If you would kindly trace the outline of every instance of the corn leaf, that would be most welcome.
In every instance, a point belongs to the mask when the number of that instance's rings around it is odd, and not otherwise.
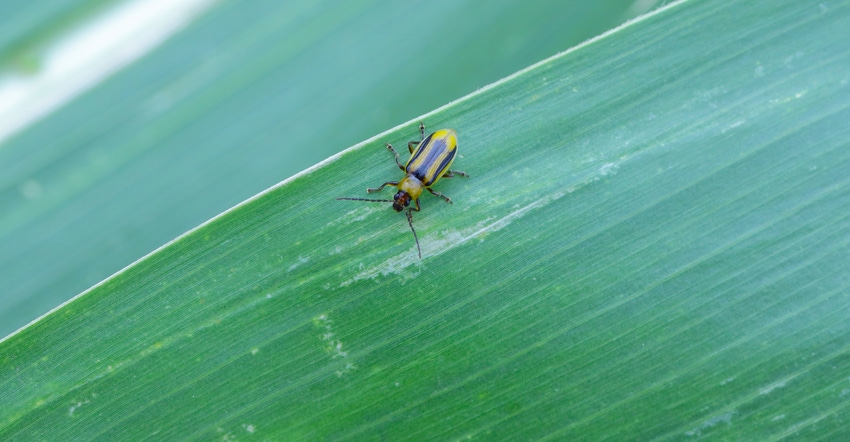
[[[423,248],[421,261],[404,217],[383,204],[336,200],[401,176],[383,143],[400,146],[417,137],[417,119],[373,138],[253,198],[170,243],[0,343],[0,439],[386,439],[483,439],[626,440],[708,438],[734,440],[810,439],[839,440],[848,437],[850,311],[848,225],[850,213],[850,50],[850,2],[684,2],[672,5],[422,116],[428,128],[453,127],[461,137],[455,167],[472,175],[441,180],[434,188],[453,198],[453,206],[426,193],[414,221]]]

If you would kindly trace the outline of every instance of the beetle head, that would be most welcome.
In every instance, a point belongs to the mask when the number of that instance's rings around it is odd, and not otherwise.
[[[398,212],[402,211],[405,208],[409,206],[411,198],[407,192],[403,191],[398,191],[394,196],[393,209]]]

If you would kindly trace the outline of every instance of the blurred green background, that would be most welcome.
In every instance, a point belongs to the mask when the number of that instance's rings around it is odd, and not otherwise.
[[[0,144],[0,336],[4,336],[188,230],[241,201],[351,145],[462,96],[540,60],[597,35],[657,6],[657,2],[622,0],[568,2],[551,0],[541,1],[261,1],[241,2],[226,0],[213,3],[201,16],[152,52]],[[71,0],[34,2],[14,1],[0,3],[0,65],[4,73],[37,74],[44,49],[119,2]]]

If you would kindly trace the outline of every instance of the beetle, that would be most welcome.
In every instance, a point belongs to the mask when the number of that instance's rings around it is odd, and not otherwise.
[[[405,177],[398,181],[388,181],[376,188],[367,188],[367,193],[379,192],[387,186],[397,187],[398,191],[391,200],[387,199],[372,199],[345,197],[335,198],[339,200],[349,200],[371,202],[391,202],[393,209],[397,212],[406,211],[407,219],[415,240],[419,257],[421,260],[421,250],[413,224],[412,211],[421,211],[419,199],[424,189],[452,204],[452,200],[445,195],[430,188],[442,178],[450,178],[456,176],[469,177],[467,173],[449,169],[457,152],[457,136],[455,131],[451,129],[440,129],[426,136],[424,123],[420,122],[420,141],[409,141],[408,146],[411,155],[406,164],[402,164],[398,153],[389,142],[386,147],[394,156],[397,166],[405,173]],[[415,207],[410,207],[411,201],[415,203]]]

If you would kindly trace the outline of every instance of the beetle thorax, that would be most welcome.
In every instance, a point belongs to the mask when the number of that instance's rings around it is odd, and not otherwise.
[[[410,198],[414,200],[419,198],[422,192],[424,186],[421,181],[414,176],[409,174],[399,182],[398,189],[408,194]]]

